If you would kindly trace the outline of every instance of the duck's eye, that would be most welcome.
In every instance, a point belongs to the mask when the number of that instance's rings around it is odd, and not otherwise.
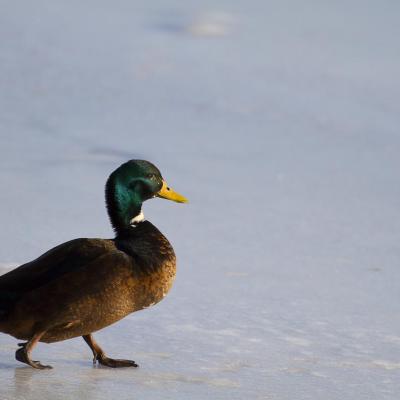
[[[154,180],[155,178],[155,174],[148,174],[147,177],[149,179]]]

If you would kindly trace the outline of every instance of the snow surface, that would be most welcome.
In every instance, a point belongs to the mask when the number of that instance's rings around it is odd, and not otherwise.
[[[170,185],[192,201],[186,206],[158,200],[147,202],[144,214],[163,231],[175,246],[179,263],[176,284],[165,300],[155,307],[132,315],[95,335],[109,356],[134,358],[141,366],[138,370],[93,368],[89,349],[80,338],[52,345],[38,344],[33,357],[56,367],[50,371],[36,371],[15,361],[16,339],[0,334],[0,399],[203,399],[310,400],[398,399],[400,395],[400,304],[399,300],[400,186],[400,100],[400,3],[396,1],[208,1],[75,1],[2,1],[0,19],[0,260],[3,270],[34,258],[54,245],[76,237],[108,237],[112,235],[104,207],[103,186],[109,173],[128,158],[145,158],[159,166]]]

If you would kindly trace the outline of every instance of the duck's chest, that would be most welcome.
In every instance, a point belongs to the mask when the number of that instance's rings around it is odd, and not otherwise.
[[[139,234],[124,243],[120,244],[121,249],[132,259],[132,275],[126,282],[126,290],[131,301],[132,312],[148,307],[157,303],[163,299],[170,289],[175,278],[176,272],[176,261],[175,254],[171,245],[167,239],[153,226],[149,222],[134,230]]]
[[[92,300],[96,307],[91,308],[89,319],[95,322],[91,330],[94,331],[100,329],[117,321],[132,313],[149,307],[161,301],[166,295],[171,288],[175,278],[176,272],[176,267],[175,256],[166,258],[161,264],[153,265],[152,269],[146,264],[146,270],[138,269],[139,260],[132,264],[133,269],[121,268],[113,280],[108,282],[107,286]]]
[[[165,262],[163,266],[147,274],[141,276],[140,279],[137,279],[131,293],[133,302],[133,311],[135,311],[147,308],[159,302],[164,298],[171,288],[175,278],[176,272],[176,266],[175,259],[172,259]]]

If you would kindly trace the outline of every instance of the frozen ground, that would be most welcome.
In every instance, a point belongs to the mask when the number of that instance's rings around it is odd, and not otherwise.
[[[398,399],[400,395],[400,247],[400,101],[399,1],[159,1],[38,1],[0,2],[0,260],[3,270],[36,257],[56,244],[75,237],[109,237],[112,233],[104,210],[103,187],[107,174],[128,158],[145,158],[157,163],[172,186],[192,200],[188,207],[157,200],[145,204],[146,215],[171,239],[180,260],[176,284],[164,302],[98,333],[97,338],[111,356],[130,356],[142,366],[137,370],[113,370],[92,368],[90,351],[81,339],[37,347],[35,357],[56,367],[50,371],[34,371],[13,360],[17,340],[0,334],[0,399],[202,399],[311,400]]]

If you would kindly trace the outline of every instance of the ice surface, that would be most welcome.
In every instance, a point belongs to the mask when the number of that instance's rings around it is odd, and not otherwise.
[[[104,209],[103,186],[108,173],[129,158],[145,158],[157,164],[172,187],[191,199],[187,206],[156,200],[146,203],[145,215],[165,233],[175,247],[179,260],[177,282],[165,300],[154,308],[140,312],[95,335],[110,356],[131,357],[142,366],[137,370],[112,370],[92,367],[90,351],[81,339],[36,347],[34,357],[55,367],[52,371],[34,371],[13,360],[17,340],[0,334],[0,399],[201,399],[312,400],[399,399],[400,390],[399,250],[400,236],[400,135],[400,26],[398,1],[202,1],[77,1],[59,2],[41,0],[4,2],[0,15],[0,261],[4,272],[13,265],[30,260],[56,244],[75,237],[108,237],[112,235]]]

